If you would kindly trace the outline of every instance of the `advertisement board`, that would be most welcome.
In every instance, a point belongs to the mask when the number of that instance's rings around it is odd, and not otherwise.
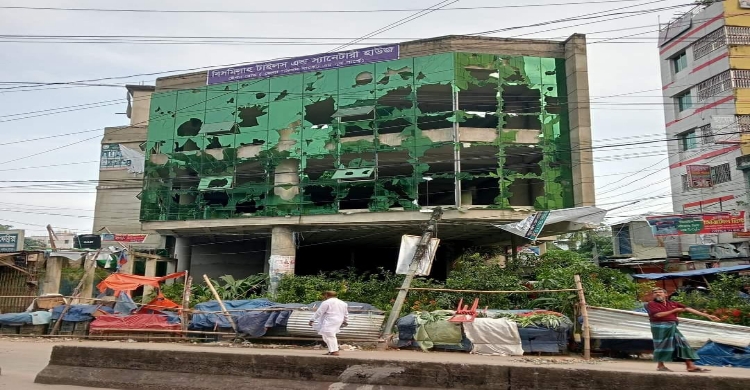
[[[690,188],[708,188],[712,186],[711,173],[711,167],[708,165],[686,165],[688,180]]]
[[[745,232],[745,211],[733,212],[711,213],[656,216],[645,217],[652,230],[653,236],[664,236],[690,234],[701,234]]]

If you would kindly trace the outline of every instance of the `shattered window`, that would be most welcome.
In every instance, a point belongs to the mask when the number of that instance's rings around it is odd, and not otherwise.
[[[446,53],[305,73],[214,85],[201,88],[153,93],[148,138],[145,146],[147,157],[141,212],[143,220],[173,220],[321,214],[330,214],[345,210],[412,210],[439,205],[510,209],[516,207],[552,209],[574,206],[564,59],[473,53]]]

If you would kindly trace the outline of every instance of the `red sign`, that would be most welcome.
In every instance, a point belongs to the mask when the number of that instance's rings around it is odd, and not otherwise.
[[[149,234],[101,234],[102,241],[118,242],[127,243],[144,243]]]
[[[690,188],[708,188],[712,186],[711,171],[711,167],[708,165],[687,165],[686,170]]]

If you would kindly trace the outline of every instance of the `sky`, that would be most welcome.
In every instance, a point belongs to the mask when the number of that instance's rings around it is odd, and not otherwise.
[[[206,1],[174,0],[120,2],[73,0],[23,2],[16,0],[0,0],[0,223],[27,230],[26,235],[44,234],[46,225],[88,234],[92,228],[102,128],[127,124],[125,84],[153,84],[155,78],[185,70],[326,52],[436,4],[440,0],[370,0],[313,2],[292,0],[268,3],[221,0]],[[444,2],[446,10],[434,11],[350,47],[360,47],[436,36],[504,30],[487,36],[564,39],[574,33],[587,34],[595,179],[598,205],[609,210],[640,198],[640,202],[611,211],[613,219],[646,212],[671,212],[666,146],[664,120],[657,45],[658,25],[691,9],[688,1],[670,0],[460,0]],[[185,38],[162,40],[157,44],[142,44],[130,38],[92,42],[101,36],[201,37],[202,44],[184,44]],[[206,13],[164,12],[122,12],[22,9],[12,7],[223,11]],[[53,83],[158,73],[154,75],[103,80],[88,86]],[[630,142],[657,141],[646,145],[606,147]],[[369,12],[310,13],[327,10],[365,10]],[[577,20],[549,23],[566,17]],[[260,14],[240,11],[264,11]],[[28,83],[46,83],[30,87]]]

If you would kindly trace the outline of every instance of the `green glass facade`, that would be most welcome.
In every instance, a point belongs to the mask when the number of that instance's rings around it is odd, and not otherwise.
[[[472,53],[446,53],[322,71],[155,93],[151,99],[144,187],[141,197],[141,219],[146,221],[324,214],[350,210],[381,212],[460,203],[464,207],[509,208],[515,206],[532,206],[537,209],[556,209],[574,206],[564,59],[504,56]]]

